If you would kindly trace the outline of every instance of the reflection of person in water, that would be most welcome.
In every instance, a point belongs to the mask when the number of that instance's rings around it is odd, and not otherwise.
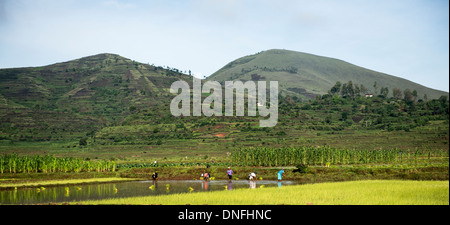
[[[282,186],[282,182],[280,181],[278,181],[278,187],[281,188]]]
[[[256,181],[254,180],[250,180],[249,183],[250,183],[250,187],[251,189],[256,188]]]
[[[228,180],[228,183],[227,190],[232,190],[232,181],[230,180]]]
[[[207,191],[209,187],[209,181],[207,180],[203,180],[202,183],[202,189]]]

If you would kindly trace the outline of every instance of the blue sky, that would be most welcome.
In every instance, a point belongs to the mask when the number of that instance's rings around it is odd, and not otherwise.
[[[443,0],[309,0],[276,0],[161,0],[139,1],[115,0],[67,0],[63,1],[49,0],[0,0],[0,68],[39,66],[66,61],[100,53],[114,53],[140,62],[192,71],[198,77],[208,76],[236,58],[274,48],[292,50],[340,59],[362,67],[404,78],[435,89],[449,91],[449,0]]]

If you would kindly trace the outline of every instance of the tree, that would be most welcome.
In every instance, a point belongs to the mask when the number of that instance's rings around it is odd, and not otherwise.
[[[348,81],[347,83],[342,85],[341,92],[342,97],[349,97],[353,99],[355,96],[355,91],[353,87],[352,81]]]
[[[375,81],[373,86],[374,88],[375,94],[379,93],[378,92],[377,87],[378,89],[377,82]]]
[[[84,137],[79,140],[79,145],[82,146],[80,145],[86,146],[87,144],[87,138]]]
[[[355,96],[360,96],[361,90],[359,86],[360,85],[355,84],[354,87]]]
[[[331,115],[329,115],[325,118],[325,122],[328,124],[331,124],[332,120],[332,119]]]
[[[381,97],[386,98],[388,95],[389,91],[387,87],[381,87],[380,92],[380,96],[383,96]]]
[[[400,89],[396,88],[394,88],[393,91],[393,97],[397,99],[401,99],[402,97],[402,93]]]
[[[347,120],[348,116],[348,112],[344,111],[343,113],[342,111],[341,117],[342,122],[343,121]]]
[[[346,97],[348,95],[347,90],[347,85],[345,82],[342,86],[341,91],[341,95],[342,97]]]
[[[337,81],[335,85],[332,87],[330,91],[333,95],[340,92],[341,86],[341,82],[339,81]]]
[[[417,101],[418,94],[416,90],[414,90],[413,89],[412,94],[414,98],[414,101]]]
[[[414,102],[414,97],[410,89],[405,89],[403,93],[404,95],[404,99],[407,104],[410,104]]]
[[[360,86],[360,92],[363,94],[367,94],[367,90],[368,90],[362,83]]]
[[[261,76],[255,73],[256,74],[251,74],[251,80],[253,81],[257,81],[261,79]]]
[[[447,102],[447,97],[443,95],[438,99],[440,101],[442,106],[446,106]]]

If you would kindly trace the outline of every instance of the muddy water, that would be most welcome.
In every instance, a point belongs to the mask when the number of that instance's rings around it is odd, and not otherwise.
[[[159,181],[138,181],[114,183],[96,184],[90,184],[74,186],[58,187],[48,187],[44,189],[38,188],[29,188],[14,190],[0,191],[0,204],[42,204],[68,202],[74,202],[84,200],[90,200],[110,198],[115,198],[139,196],[161,195],[179,193],[186,193],[190,191],[190,187],[194,189],[194,192],[209,191],[220,191],[237,189],[242,188],[257,188],[263,185],[266,187],[281,187],[285,185],[297,184],[292,181],[284,181],[280,182],[274,181],[256,181],[240,180],[236,181],[218,180],[209,181],[193,180],[161,180]]]

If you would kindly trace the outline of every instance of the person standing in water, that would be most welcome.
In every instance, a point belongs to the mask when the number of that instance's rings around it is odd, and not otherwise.
[[[205,179],[205,181],[209,179],[210,177],[209,172],[208,174],[205,170],[203,174],[202,175],[204,181]]]
[[[282,177],[285,177],[284,170],[284,168],[283,168],[279,171],[278,172],[277,176],[278,174],[278,181],[280,182],[282,179]]]
[[[152,175],[152,179],[155,181],[158,180],[158,173],[156,172],[155,171]]]
[[[232,178],[233,169],[232,171],[230,167],[228,167],[227,174],[228,176],[228,180],[231,180]]]
[[[256,174],[258,173],[255,172],[253,172],[249,174],[249,180],[256,180]]]

